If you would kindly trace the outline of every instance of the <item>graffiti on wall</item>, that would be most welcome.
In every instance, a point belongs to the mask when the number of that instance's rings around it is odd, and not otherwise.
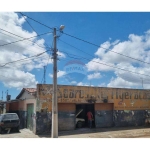
[[[144,125],[150,117],[150,110],[137,110],[139,111],[135,110],[115,110],[113,116],[114,118],[114,122],[116,126],[131,126],[131,125],[135,126]]]

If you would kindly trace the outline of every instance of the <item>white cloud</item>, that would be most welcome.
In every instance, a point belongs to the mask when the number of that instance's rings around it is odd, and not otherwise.
[[[131,82],[128,81],[121,78],[122,77],[118,77],[116,78],[112,78],[110,82],[107,86],[108,87],[112,87],[125,88],[136,88],[141,86],[141,83],[140,85],[137,81],[137,84],[135,81],[135,83],[131,81]]]
[[[76,84],[79,86],[83,86],[83,84],[84,83],[80,82]]]
[[[150,87],[149,84],[150,84],[149,79],[150,70],[149,66],[150,62],[150,30],[146,32],[141,36],[133,34],[128,35],[128,40],[124,41],[116,40],[111,42],[107,41],[100,45],[100,47],[95,54],[98,58],[94,58],[89,62],[86,65],[88,71],[105,71],[105,73],[109,71],[113,71],[117,78],[113,78],[107,86],[116,87],[125,87],[123,86],[129,87],[133,87],[133,88],[137,87],[141,87],[141,77],[145,78],[145,88]],[[143,62],[147,62],[148,63],[143,63]],[[137,61],[137,59],[139,60],[141,61]],[[144,76],[144,74],[146,75],[148,76]],[[133,58],[135,59],[130,59]],[[108,67],[111,66],[113,67]],[[119,68],[121,69],[116,69]]]
[[[57,77],[59,78],[63,77],[66,73],[67,72],[59,70],[57,73]],[[53,74],[49,74],[50,77],[53,78]]]
[[[23,87],[36,87],[37,81],[35,79],[35,75],[31,74],[31,73],[18,70],[11,69],[5,70],[7,69],[2,70],[4,69],[0,69],[1,70],[0,75],[0,80],[2,80],[5,86],[8,87],[14,87],[18,89],[19,89]]]
[[[71,84],[77,84],[77,82],[76,81],[72,81]]]
[[[80,82],[76,84],[78,85],[76,86],[94,86],[86,83]]]
[[[101,44],[100,49],[99,47],[96,53],[94,54],[100,56],[98,57],[103,57],[103,55],[107,52],[105,51],[109,51],[108,50],[111,45],[109,41],[107,41],[102,44]]]
[[[59,51],[57,52],[58,56],[58,57],[65,58],[66,58],[65,54]]]
[[[100,73],[94,73],[92,74],[91,74],[87,76],[88,78],[88,80],[95,79],[97,79],[101,77]]]
[[[102,83],[97,86],[99,87],[106,87],[107,86],[106,83]]]
[[[25,40],[26,41],[16,42],[16,43],[3,46],[1,46],[0,55],[0,66],[6,65],[4,67],[0,67],[0,80],[5,86],[10,87],[19,88],[35,86],[37,82],[34,75],[28,72],[36,68],[36,69],[41,68],[48,63],[52,63],[51,59],[50,61],[49,59],[49,55],[46,53],[38,57],[33,58],[35,59],[30,59],[26,61],[19,61],[15,63],[12,63],[5,65],[8,62],[14,61],[27,58],[32,56],[38,54],[42,53],[46,51],[44,44],[45,43],[44,39],[40,39],[40,40],[35,37],[31,39],[29,40],[31,41]],[[26,20],[23,17],[19,18],[17,14],[18,13],[8,12],[0,12],[0,32],[3,32],[1,33],[0,34],[0,45],[5,44],[9,42],[13,42],[21,39],[26,38],[32,37],[38,35],[34,32],[29,32],[22,28],[23,22],[24,24]],[[19,37],[18,37],[9,33],[7,32],[9,32],[13,33],[21,37]],[[4,30],[9,31],[5,32]],[[40,45],[41,47],[37,46]],[[21,75],[22,77],[19,76]]]
[[[104,62],[99,58],[93,58],[91,61],[86,64],[87,70],[90,71],[107,71],[114,70],[114,68],[111,68],[114,67],[114,65],[110,63],[106,63]],[[110,67],[111,65],[112,67]]]

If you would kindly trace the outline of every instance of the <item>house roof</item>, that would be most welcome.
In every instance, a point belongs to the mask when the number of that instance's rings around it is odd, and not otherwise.
[[[26,91],[30,94],[34,96],[36,95],[36,90],[37,92],[36,88],[23,88],[19,94],[16,98],[16,99],[20,99],[19,98],[23,93],[24,92]]]
[[[30,93],[35,93],[37,91],[36,88],[23,88]]]

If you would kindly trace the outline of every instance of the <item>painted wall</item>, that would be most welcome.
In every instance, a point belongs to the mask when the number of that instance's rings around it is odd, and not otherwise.
[[[21,99],[35,99],[35,98],[32,94],[27,91],[24,91],[20,97],[18,98]]]
[[[87,103],[91,101],[92,102],[99,103],[103,103],[106,98],[108,100],[107,103],[114,103],[114,110],[125,110],[123,109],[130,110],[141,110],[150,109],[150,90],[141,90],[129,89],[109,88],[96,87],[78,86],[72,86],[58,85],[58,90],[57,94],[58,98],[58,103]],[[37,95],[39,102],[49,104],[51,101],[52,103],[52,94],[53,92],[52,85],[46,85],[38,84],[37,87]]]
[[[122,126],[135,126],[144,125],[146,117],[145,112],[150,110],[150,90],[146,90],[117,88],[110,88],[94,87],[80,86],[76,86],[58,85],[57,98],[58,96],[58,104],[64,104],[62,103],[69,104],[80,104],[93,103],[102,105],[105,103],[109,104],[112,106],[114,106],[109,109],[103,106],[104,107],[98,108],[100,109],[95,108],[95,126],[98,127]],[[44,111],[48,113],[52,111],[52,96],[53,90],[52,85],[41,84],[37,84],[37,103],[36,112],[40,113]],[[68,114],[74,113],[74,112],[73,108],[71,111],[61,112],[61,110],[59,110],[59,118],[67,118],[67,120],[71,119],[66,117],[70,115]],[[61,122],[59,119],[60,125],[64,126],[66,125]],[[73,119],[69,122],[73,123]],[[63,128],[64,127],[60,128],[62,130]]]
[[[33,99],[28,99],[19,101],[19,110],[21,110],[26,111],[27,109],[27,105],[30,104],[34,104],[34,113],[36,109],[36,99],[35,98]]]
[[[35,128],[36,124],[35,122],[36,120],[35,116],[36,112],[36,100],[34,99],[27,99],[25,100],[19,100],[15,102],[10,102],[6,104],[6,106],[7,112],[12,113],[17,113],[20,119],[20,129],[26,128],[27,126],[27,105],[30,104],[34,104],[34,113],[32,118],[33,120],[33,129],[35,133],[36,127]]]

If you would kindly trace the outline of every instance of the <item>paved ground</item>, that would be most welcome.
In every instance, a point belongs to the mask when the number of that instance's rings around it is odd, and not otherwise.
[[[150,128],[146,127],[134,128],[129,128],[125,127],[127,128],[106,128],[92,129],[84,128],[72,131],[63,131],[59,132],[59,138],[150,138]],[[23,129],[19,131],[21,132],[19,133],[13,132],[0,134],[0,138],[49,138],[51,137],[50,134],[40,135],[36,135],[31,131],[28,129]]]

